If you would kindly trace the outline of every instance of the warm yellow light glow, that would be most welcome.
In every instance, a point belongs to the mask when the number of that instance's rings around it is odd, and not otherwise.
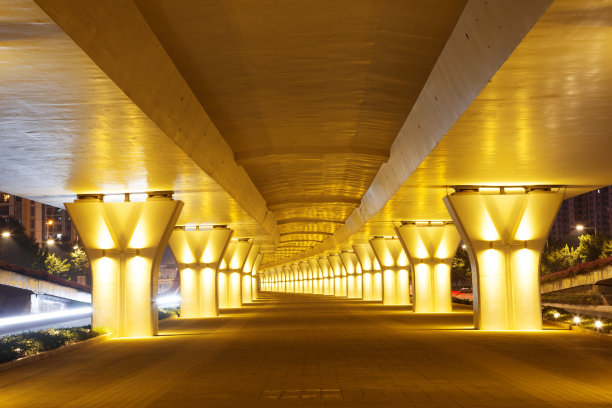
[[[204,317],[207,316],[216,316],[218,313],[216,299],[217,294],[215,292],[216,286],[215,284],[216,276],[215,270],[207,267],[201,270],[200,274],[200,303],[201,301],[200,310],[200,316]]]
[[[94,246],[95,248],[104,249],[111,249],[115,247],[115,244],[108,228],[99,228],[93,240]]]
[[[428,264],[422,263],[414,265],[414,273],[415,309],[415,313],[432,312],[434,307],[433,291],[431,274],[432,274],[431,268]]]
[[[46,224],[50,226],[54,224],[54,221],[51,219],[46,222]]]
[[[233,308],[241,307],[242,303],[241,296],[241,277],[240,273],[236,272],[232,272],[229,277],[228,303],[228,307]]]
[[[103,257],[92,262],[92,274],[95,270],[94,283],[94,287],[98,284],[103,287],[107,285],[112,286],[116,284],[115,279],[115,261],[108,257]]]
[[[553,317],[556,319],[560,317],[560,313],[558,312],[554,312]]]
[[[401,251],[397,260],[397,266],[401,267],[405,267],[408,265],[409,261],[407,256],[405,252],[403,251]]]
[[[7,238],[11,236],[10,232],[5,231],[5,232],[2,233],[2,237],[5,238]]]
[[[596,320],[598,321],[595,321],[595,327],[598,329],[600,329],[603,325],[601,321],[600,320]]]
[[[576,230],[579,231],[583,231],[584,229],[584,225],[576,225]]]
[[[580,324],[581,320],[579,316],[575,316],[573,319],[573,322],[576,324]]]
[[[425,259],[430,257],[430,256],[426,247],[421,237],[420,236],[416,236],[417,241],[415,244],[416,248],[414,250],[414,257],[418,259]]]
[[[483,220],[482,221],[482,230],[481,235],[482,233],[483,240],[493,242],[499,240],[500,236],[491,218],[488,213],[483,213],[482,216]]]
[[[438,263],[434,268],[434,311],[438,313],[448,313],[452,312],[451,286],[450,265],[443,263]]]
[[[48,239],[46,242],[47,245],[54,245],[55,243],[54,239]]]
[[[405,269],[401,269],[396,272],[396,303],[402,305],[406,305],[410,303],[409,272]]]
[[[396,304],[396,288],[395,275],[394,271],[390,270],[384,270],[383,275],[383,283],[384,287],[383,292],[383,303],[386,305],[392,305]]]
[[[521,187],[504,187],[504,193],[507,194],[524,194],[525,192],[525,188]]]

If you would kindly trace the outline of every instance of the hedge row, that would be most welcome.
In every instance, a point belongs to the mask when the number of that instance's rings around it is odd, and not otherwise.
[[[16,273],[41,280],[50,282],[69,287],[86,292],[91,293],[91,287],[67,280],[51,274],[45,271],[28,268],[17,265],[7,263],[3,261],[0,261],[0,269]]]
[[[540,278],[541,282],[547,282],[555,280],[578,275],[583,274],[612,265],[612,256],[600,259],[593,261],[580,264],[571,267],[561,271],[545,275]]]
[[[64,345],[89,339],[102,334],[106,334],[106,330],[102,329],[91,329],[87,327],[72,328],[52,329],[36,331],[31,331],[18,334],[0,337],[0,363],[11,361],[20,358],[36,354],[42,352],[58,348]]]

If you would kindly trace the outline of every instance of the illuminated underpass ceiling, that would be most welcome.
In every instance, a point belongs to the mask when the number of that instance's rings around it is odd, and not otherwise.
[[[390,148],[465,5],[462,1],[414,2],[381,2],[376,0],[338,3],[321,0],[305,2],[185,1],[179,2],[136,0],[138,7],[162,44],[234,152],[236,161],[245,168],[277,219],[281,242],[273,258],[267,257],[265,262],[275,261],[300,252],[324,240],[338,228],[358,205],[382,163],[388,159]]]
[[[554,2],[472,104],[382,210],[356,234],[334,249],[350,249],[352,243],[366,242],[374,235],[396,235],[393,226],[405,220],[451,220],[441,198],[450,191],[446,186],[465,185],[564,185],[567,198],[612,183],[612,114],[612,1],[561,0]]]
[[[449,219],[440,199],[450,184],[569,184],[568,197],[598,185],[612,184],[611,145],[612,56],[610,1],[557,0],[479,95],[452,91],[466,84],[449,79],[449,71],[479,91],[507,56],[501,50],[493,57],[487,54],[507,38],[517,42],[534,22],[524,22],[525,31],[504,31],[511,22],[520,26],[522,15],[539,16],[549,0],[518,1],[506,6],[517,14],[498,13],[499,27],[487,19],[472,18],[497,3],[470,1],[461,17],[463,31],[453,32],[443,68],[428,77],[441,64],[438,56],[465,3],[461,2],[427,11],[430,1],[413,10],[412,3],[351,2],[334,8],[327,2],[252,8],[240,2],[154,2],[94,3],[38,0],[63,20],[62,28],[89,54],[89,58],[31,0],[0,1],[3,12],[0,28],[0,130],[4,163],[0,176],[0,189],[55,204],[71,199],[75,193],[174,190],[187,203],[180,222],[228,223],[238,234],[272,242],[276,233],[283,244],[263,262],[272,264],[342,248],[373,235],[392,235],[393,222],[418,219]],[[347,217],[368,208],[383,209],[350,238]],[[397,184],[386,181],[398,168],[380,165],[388,159],[413,170]],[[94,7],[117,14],[79,15]],[[442,120],[451,123],[437,136],[433,132]],[[133,67],[125,56],[140,57],[142,66]],[[464,53],[463,44],[477,44],[475,54]],[[386,207],[386,199],[393,191],[403,183]],[[386,169],[382,184],[376,185],[376,178]],[[371,197],[381,205],[363,206]],[[493,72],[478,72],[486,64]],[[361,224],[375,214],[363,214]]]
[[[77,193],[116,193],[172,190],[178,192],[174,197],[186,202],[178,223],[227,224],[235,230],[235,236],[254,237],[258,243],[273,245],[270,235],[256,222],[212,179],[181,149],[156,126],[85,54],[33,1],[14,1],[0,1],[0,127],[2,166],[0,173],[0,190],[59,206],[74,199]]]

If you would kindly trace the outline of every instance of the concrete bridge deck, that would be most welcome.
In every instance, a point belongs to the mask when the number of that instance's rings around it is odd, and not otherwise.
[[[472,319],[471,310],[461,309],[451,315],[417,315],[405,312],[406,307],[387,307],[376,304],[309,295],[265,294],[263,299],[250,307],[232,310],[220,318],[172,320],[162,323],[161,336],[149,338],[116,339],[60,355],[0,374],[0,406],[13,407],[293,407],[430,407],[443,406],[466,407],[605,407],[612,406],[612,348],[608,342],[562,330],[546,330],[539,332],[499,332],[470,330]]]

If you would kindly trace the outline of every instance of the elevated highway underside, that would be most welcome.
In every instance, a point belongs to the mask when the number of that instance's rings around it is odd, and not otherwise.
[[[163,250],[169,241],[180,268],[184,316],[217,316],[220,308],[239,307],[256,299],[259,289],[323,294],[381,301],[386,305],[415,303],[415,312],[444,312],[450,308],[450,263],[461,240],[472,260],[476,329],[540,330],[538,260],[561,199],[612,183],[612,116],[612,2],[597,0],[446,1],[271,2],[255,5],[246,1],[150,1],[0,0],[3,14],[0,18],[0,150],[3,156],[0,190],[67,208],[86,248],[93,272],[94,325],[111,326],[116,336],[145,336],[157,333],[156,270]]]

